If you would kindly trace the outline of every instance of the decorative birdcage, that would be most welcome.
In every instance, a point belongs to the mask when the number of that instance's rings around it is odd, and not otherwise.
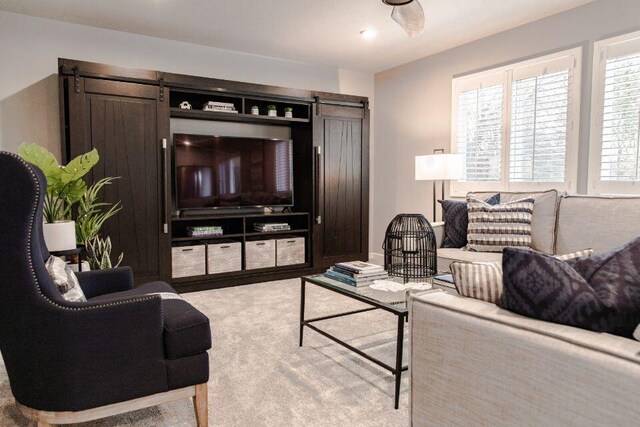
[[[385,268],[390,276],[402,277],[405,283],[413,279],[423,279],[435,276],[437,272],[437,252],[435,232],[430,224],[424,216],[419,214],[398,214],[391,222],[386,231],[383,247]]]

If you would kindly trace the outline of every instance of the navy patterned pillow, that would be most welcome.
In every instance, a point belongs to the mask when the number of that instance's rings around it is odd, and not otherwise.
[[[444,248],[464,248],[467,244],[468,216],[467,201],[447,200],[438,200],[443,209],[443,219],[445,223],[444,236],[442,246]],[[496,205],[500,203],[500,194],[496,194],[485,201],[491,205]]]
[[[623,246],[607,253],[567,261],[563,261],[551,256],[527,249],[505,248],[503,255],[503,294],[496,304],[502,308],[533,318],[631,338],[635,329],[640,323],[640,237]]]

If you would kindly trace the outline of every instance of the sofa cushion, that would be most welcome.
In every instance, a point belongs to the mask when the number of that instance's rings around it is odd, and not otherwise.
[[[531,220],[533,211],[534,199],[530,198],[521,199],[510,202],[492,206],[472,195],[468,195],[467,200],[469,220],[468,233],[468,244],[466,248],[470,250],[485,252],[500,252],[506,247],[531,247]]]
[[[463,249],[455,248],[441,248],[437,250],[437,255],[440,260],[451,262],[455,261],[478,262],[490,262],[495,261],[500,262],[502,259],[502,254],[495,252],[481,252],[467,251]]]
[[[565,262],[554,257],[528,250],[513,248],[504,249],[503,266],[504,287],[502,297],[498,300],[497,305],[513,312],[538,319],[631,338],[635,329],[640,322],[640,237],[620,248],[603,254],[580,258]]]
[[[468,214],[466,201],[454,200],[439,200],[443,210],[443,219],[445,223],[444,234],[444,238],[442,244],[442,248],[464,248],[467,244]],[[484,201],[492,206],[500,203],[500,194],[495,194]]]
[[[607,251],[624,244],[634,237],[640,236],[640,223],[638,219],[640,211],[640,197],[605,197],[583,196],[566,196],[560,199],[558,218],[556,252],[561,253],[571,252],[580,248],[592,247],[596,254]]]
[[[551,254],[555,253],[556,229],[556,223],[559,199],[559,194],[557,190],[550,190],[543,192],[500,192],[500,202],[504,203],[528,197],[534,198],[534,202],[533,213],[531,223],[531,247],[538,251]],[[556,253],[569,253],[587,247],[593,247],[587,243],[586,245],[577,245],[573,249],[559,251]],[[494,193],[488,192],[481,192],[479,193],[469,193],[480,198],[490,197]]]
[[[176,359],[201,353],[211,348],[211,335],[209,321],[207,317],[184,300],[165,297],[162,300],[165,357],[169,359]],[[127,298],[141,295],[170,293],[176,294],[175,290],[168,284],[164,282],[151,282],[136,287],[130,290],[103,295],[90,299],[90,301],[106,301],[114,299]]]

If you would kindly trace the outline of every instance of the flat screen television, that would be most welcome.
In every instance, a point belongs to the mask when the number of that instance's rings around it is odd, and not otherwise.
[[[200,209],[293,206],[293,196],[292,140],[183,134],[174,134],[176,199],[178,209]]]

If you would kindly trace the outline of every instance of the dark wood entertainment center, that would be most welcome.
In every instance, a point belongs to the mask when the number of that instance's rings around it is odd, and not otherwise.
[[[147,70],[132,69],[68,59],[59,59],[60,105],[63,156],[66,160],[96,148],[102,158],[89,179],[93,181],[106,176],[121,177],[103,193],[106,202],[121,201],[123,209],[104,225],[103,232],[112,239],[114,254],[124,252],[124,264],[132,267],[138,283],[154,280],[168,280],[179,292],[186,292],[296,277],[322,271],[337,261],[367,260],[369,251],[369,120],[368,99],[364,97],[279,87]],[[293,145],[294,205],[290,212],[241,213],[225,210],[185,217],[177,216],[172,173],[172,119],[220,122],[235,122],[289,128]],[[221,239],[244,243],[281,235],[305,237],[305,263],[251,270],[243,270],[172,279],[172,247],[188,244],[213,243]],[[186,229],[190,225],[220,225],[224,231],[223,237],[187,237]],[[292,231],[254,232],[253,223],[270,222],[289,222]],[[200,105],[209,101],[232,103],[238,113],[202,111]],[[276,105],[280,117],[250,114],[254,105],[265,111],[267,105]],[[195,109],[185,110],[178,108],[182,101],[188,101]],[[284,118],[282,114],[285,107],[292,108],[293,118]]]

